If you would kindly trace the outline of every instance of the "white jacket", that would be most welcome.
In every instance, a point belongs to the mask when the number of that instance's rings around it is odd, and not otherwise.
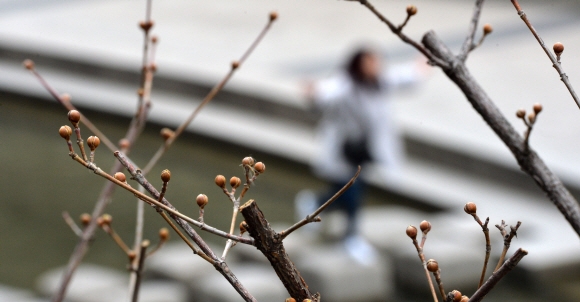
[[[379,170],[392,174],[396,170],[403,159],[402,145],[392,115],[391,103],[387,100],[389,92],[398,86],[414,83],[418,78],[417,73],[414,69],[406,68],[404,69],[393,69],[383,74],[380,79],[381,89],[373,90],[356,86],[346,73],[341,73],[334,77],[317,83],[314,88],[314,105],[322,111],[322,117],[319,123],[316,138],[318,149],[311,163],[314,173],[321,178],[337,182],[346,182],[354,175],[356,168],[349,164],[343,155],[343,145],[346,139],[354,139],[362,137],[368,128],[368,146],[373,162],[378,165]]]

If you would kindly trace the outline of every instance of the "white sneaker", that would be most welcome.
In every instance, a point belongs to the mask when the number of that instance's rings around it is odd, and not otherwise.
[[[379,255],[376,249],[366,240],[362,236],[358,235],[352,235],[347,237],[344,241],[344,245],[349,255],[358,263],[365,266],[370,266],[377,263]]]

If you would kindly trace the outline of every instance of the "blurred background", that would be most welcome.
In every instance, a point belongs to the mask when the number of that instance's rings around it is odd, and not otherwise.
[[[317,118],[303,95],[304,83],[334,74],[352,49],[364,42],[380,48],[390,66],[417,61],[418,51],[400,41],[364,7],[355,2],[324,0],[264,1],[202,1],[168,0],[153,2],[154,35],[159,37],[150,123],[130,156],[137,164],[144,165],[162,142],[159,129],[178,126],[248,47],[268,19],[271,10],[280,15],[270,32],[217,98],[197,118],[151,173],[150,180],[160,187],[156,174],[166,168],[173,174],[166,197],[181,211],[197,218],[196,195],[203,192],[209,196],[205,222],[227,230],[232,206],[212,181],[217,174],[242,177],[241,159],[248,155],[266,163],[267,169],[247,195],[256,200],[273,226],[280,231],[294,222],[294,197],[301,189],[324,190],[325,184],[311,173],[308,163],[316,151],[314,135]],[[426,257],[438,260],[447,292],[455,288],[470,296],[478,282],[486,245],[479,226],[462,210],[466,201],[476,202],[481,219],[490,216],[490,224],[523,222],[511,250],[522,247],[530,253],[488,298],[494,301],[546,301],[557,295],[560,301],[578,301],[580,255],[577,235],[530,178],[520,172],[511,154],[441,71],[434,69],[428,79],[412,88],[394,92],[391,98],[406,154],[400,173],[391,179],[378,178],[370,169],[364,176],[371,185],[361,217],[361,233],[380,253],[380,262],[368,268],[350,260],[336,245],[336,234],[345,222],[339,212],[323,215],[322,234],[314,238],[304,231],[288,239],[287,251],[312,289],[329,301],[425,301],[430,296],[418,256],[403,229],[427,219],[434,225],[425,246]],[[145,1],[0,0],[0,192],[0,301],[44,301],[52,291],[78,239],[61,218],[64,210],[74,218],[91,210],[105,181],[70,160],[65,142],[56,134],[59,127],[68,123],[67,110],[58,105],[21,64],[26,57],[35,61],[37,69],[60,93],[71,93],[73,103],[116,143],[123,136],[136,105],[143,37],[137,23],[145,18]],[[519,107],[530,111],[534,102],[544,104],[531,137],[531,144],[575,196],[580,197],[579,111],[549,61],[509,1],[489,0],[484,6],[479,26],[489,22],[495,31],[468,58],[467,67],[516,129],[523,133],[526,127],[514,114]],[[175,236],[170,244],[149,259],[142,301],[239,301],[239,297],[210,266],[197,260]],[[123,301],[127,285],[126,257],[104,232],[98,231],[85,260],[86,264],[70,291],[69,301]],[[418,42],[426,31],[433,30],[456,52],[462,45],[472,13],[472,1],[396,1],[375,1],[376,7],[397,24],[403,21],[407,4],[417,5],[418,11],[404,31]],[[580,78],[580,42],[577,38],[579,1],[527,1],[520,3],[547,45],[560,41],[566,46],[561,62],[573,84]],[[250,247],[236,246],[229,257],[232,269],[260,301],[282,301],[288,296],[258,251]],[[119,189],[107,210],[113,217],[113,226],[130,244],[135,221],[135,199]],[[145,237],[156,243],[158,229],[165,226],[153,211],[147,211]],[[106,172],[115,160],[103,146],[96,154],[96,162]],[[501,252],[502,242],[499,232],[491,226],[493,268]],[[224,240],[201,234],[221,252]]]

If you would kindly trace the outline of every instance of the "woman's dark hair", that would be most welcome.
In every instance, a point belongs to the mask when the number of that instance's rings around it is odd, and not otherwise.
[[[379,84],[378,79],[371,81],[365,78],[362,69],[362,62],[364,57],[369,56],[375,55],[375,53],[369,49],[365,48],[361,48],[353,53],[347,63],[345,67],[348,74],[355,84],[370,88],[379,89]]]

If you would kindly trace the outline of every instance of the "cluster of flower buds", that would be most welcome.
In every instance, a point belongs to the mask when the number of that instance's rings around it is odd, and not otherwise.
[[[465,302],[469,301],[469,297],[468,297],[464,295],[459,291],[458,290],[454,290],[450,292],[452,302]]]
[[[526,110],[522,108],[516,111],[516,116],[521,119],[522,119],[526,126],[531,127],[532,127],[536,120],[538,114],[542,111],[543,107],[540,103],[537,103],[533,105],[533,111],[528,114],[526,119]]]

